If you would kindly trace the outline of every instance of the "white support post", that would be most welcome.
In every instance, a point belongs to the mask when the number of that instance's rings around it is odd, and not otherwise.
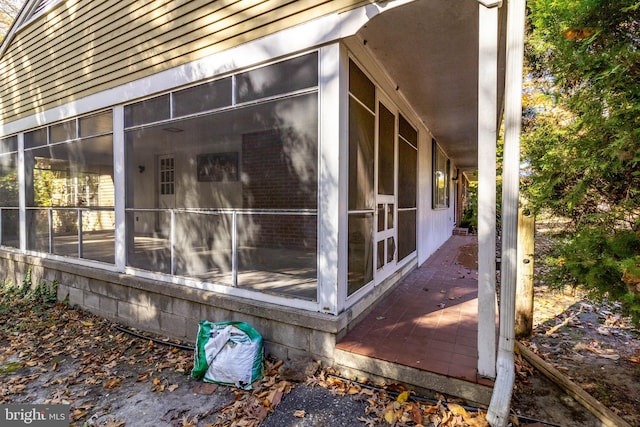
[[[25,251],[27,247],[27,224],[26,201],[26,179],[25,166],[24,143],[24,133],[20,133],[17,135],[18,145],[18,191],[19,204],[18,202],[19,210],[19,246],[22,251]]]
[[[502,221],[502,256],[500,312],[500,334],[498,350],[497,375],[487,416],[489,423],[495,427],[503,427],[508,423],[510,405],[515,377],[514,366],[515,324],[515,306],[517,263],[517,235],[520,157],[520,138],[522,111],[522,81],[525,17],[526,11],[525,6],[526,0],[509,0],[508,6],[505,87],[505,136],[503,162]]]
[[[496,245],[496,182],[497,100],[498,24],[498,7],[488,8],[479,4],[479,47],[478,70],[478,342],[478,375],[493,379],[496,375]]]
[[[327,313],[338,314],[346,301],[346,283],[344,292],[340,292],[343,285],[339,279],[339,260],[343,253],[339,250],[340,204],[339,192],[340,166],[341,157],[339,152],[341,145],[340,111],[345,111],[339,106],[340,100],[340,48],[338,44],[331,44],[320,49],[319,61],[320,71],[319,94],[319,159],[318,216],[318,297],[319,311]]]
[[[231,246],[232,282],[232,287],[238,287],[238,227],[238,212],[234,209],[232,213],[231,240]]]
[[[126,215],[125,208],[126,204],[125,165],[124,116],[124,109],[121,105],[113,108],[113,153],[114,165],[113,169],[114,179],[115,200],[114,207],[115,227],[114,231],[115,247],[115,265],[118,271],[124,271],[126,264],[127,243],[126,234]],[[133,233],[132,229],[127,231]]]

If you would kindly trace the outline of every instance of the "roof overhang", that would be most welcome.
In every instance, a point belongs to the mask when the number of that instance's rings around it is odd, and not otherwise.
[[[358,31],[357,36],[366,41],[366,48],[380,62],[403,96],[411,105],[449,157],[461,171],[475,171],[478,166],[478,145],[479,7],[501,7],[501,1],[473,0],[444,1],[438,0],[416,0],[385,11],[375,16]],[[498,31],[503,27],[506,5],[499,12],[499,28],[495,37],[503,47],[499,49],[497,109],[495,119],[498,124],[502,105],[504,74],[504,31]]]

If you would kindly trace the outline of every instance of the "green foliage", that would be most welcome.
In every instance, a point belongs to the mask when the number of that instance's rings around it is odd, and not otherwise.
[[[623,276],[628,279],[638,267],[640,222],[640,2],[636,0],[530,0],[528,42],[526,57],[531,84],[524,96],[525,116],[522,147],[525,162],[528,166],[523,188],[536,211],[544,210],[568,219],[567,234],[558,256],[550,260],[555,281],[585,286],[597,295],[609,294],[626,301],[630,310],[638,310],[640,290],[626,285]]]
[[[555,248],[555,252],[545,261],[551,267],[546,278],[551,283],[561,287],[566,285],[583,286],[590,291],[592,297],[601,298],[606,296],[623,302],[627,311],[633,316],[636,322],[640,322],[640,289],[636,291],[636,283],[640,284],[640,257],[636,254],[640,253],[640,234],[627,230],[619,230],[611,234],[603,232],[600,228],[595,227],[588,229],[583,229],[575,235],[566,236],[563,242]]]
[[[57,299],[57,282],[55,281],[49,284],[43,282],[33,286],[31,272],[30,268],[26,273],[24,278],[21,284],[14,284],[6,282],[0,286],[0,313],[12,308],[18,308],[24,306],[29,306],[33,308],[38,307],[50,306],[56,303]]]
[[[461,221],[460,226],[464,228],[468,228],[471,233],[477,232],[478,214],[477,183],[470,183],[468,188],[467,199],[468,203],[463,213],[463,217]]]
[[[11,171],[5,174],[0,169],[0,198],[3,202],[4,206],[18,206],[18,185],[17,172]]]
[[[635,324],[640,324],[640,294],[631,292],[629,292],[622,297],[622,301],[625,305],[625,307]]]

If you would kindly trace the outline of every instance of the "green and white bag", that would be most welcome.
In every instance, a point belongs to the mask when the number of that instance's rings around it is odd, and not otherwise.
[[[262,336],[252,327],[248,323],[231,321],[225,322],[200,321],[194,357],[194,366],[191,374],[193,378],[215,383],[230,385],[249,390],[253,382],[263,378],[263,351]]]

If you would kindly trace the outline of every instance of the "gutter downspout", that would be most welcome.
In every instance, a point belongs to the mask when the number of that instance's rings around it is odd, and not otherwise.
[[[517,256],[517,232],[520,160],[520,139],[522,108],[522,81],[526,0],[509,0],[508,4],[505,83],[505,128],[502,189],[502,249],[500,301],[500,331],[497,361],[497,375],[489,408],[487,414],[487,421],[494,427],[505,427],[508,421],[511,399],[515,377],[514,362],[515,330],[515,307]]]

